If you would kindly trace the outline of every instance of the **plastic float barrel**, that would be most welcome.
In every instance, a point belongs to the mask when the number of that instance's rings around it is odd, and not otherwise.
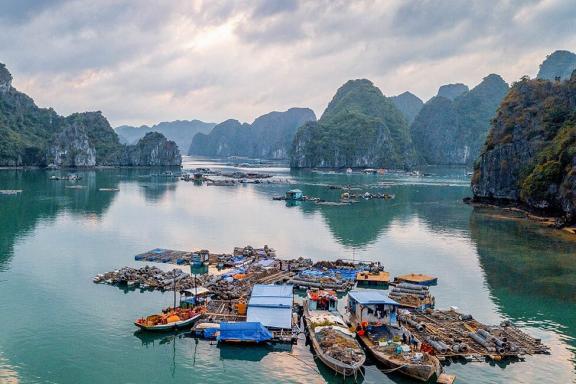
[[[245,315],[247,312],[247,306],[246,302],[239,302],[236,304],[236,308],[239,315]]]

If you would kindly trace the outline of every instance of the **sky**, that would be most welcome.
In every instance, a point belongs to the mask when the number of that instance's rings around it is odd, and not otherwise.
[[[211,122],[220,122],[230,118],[251,122],[258,116],[274,110],[284,111],[292,107],[310,107],[319,117],[339,87],[349,79],[368,78],[389,97],[409,90],[425,101],[435,95],[440,84],[462,82],[473,88],[489,73],[499,73],[509,84],[524,75],[535,76],[544,57],[557,49],[576,51],[576,7],[573,0],[471,0],[465,1],[353,0],[253,0],[247,1],[195,0],[0,0],[0,62],[5,63],[14,77],[13,85],[33,98],[40,107],[51,107],[65,115],[75,112],[101,110],[113,126],[149,124],[179,119],[198,119]]]

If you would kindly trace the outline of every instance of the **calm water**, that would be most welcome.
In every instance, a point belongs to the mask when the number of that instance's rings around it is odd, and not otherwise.
[[[326,184],[352,184],[364,191],[395,193],[396,199],[388,201],[364,201],[351,206],[320,206],[308,203],[290,207],[270,198],[287,190],[287,185],[248,185],[233,187],[207,187],[178,181],[147,178],[150,170],[105,170],[81,172],[83,189],[69,189],[70,182],[48,180],[51,171],[0,171],[0,189],[23,189],[22,195],[0,197],[0,382],[13,383],[249,383],[307,383],[342,382],[314,361],[303,340],[291,351],[263,348],[246,349],[226,348],[184,337],[141,338],[134,334],[133,319],[152,312],[171,303],[171,294],[126,292],[114,287],[92,284],[93,275],[133,263],[133,255],[157,247],[188,250],[202,248],[224,252],[240,245],[272,245],[286,259],[302,256],[318,259],[355,258],[381,261],[392,274],[418,272],[438,275],[440,284],[433,289],[438,307],[456,306],[490,324],[510,319],[552,347],[552,355],[528,357],[524,363],[493,365],[484,363],[452,364],[446,370],[457,375],[459,383],[576,383],[576,242],[561,240],[533,224],[498,218],[462,204],[460,199],[468,194],[468,182],[462,169],[433,169],[428,177],[320,174],[308,172],[291,173],[286,168],[267,168],[281,177],[290,179],[306,194],[336,200],[340,192],[327,189]],[[364,383],[408,383],[403,377],[383,375],[371,362],[366,369]],[[209,166],[213,163],[188,161],[186,167]],[[120,192],[99,192],[98,188],[119,188]]]

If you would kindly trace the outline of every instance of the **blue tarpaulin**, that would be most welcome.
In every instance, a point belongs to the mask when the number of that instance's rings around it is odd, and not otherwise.
[[[248,303],[247,320],[251,322],[258,322],[267,327],[287,329],[292,329],[293,285],[266,285],[256,284],[253,288],[251,296]]]
[[[220,330],[219,341],[233,341],[254,342],[258,343],[272,339],[273,335],[259,322],[222,322],[220,325]]]

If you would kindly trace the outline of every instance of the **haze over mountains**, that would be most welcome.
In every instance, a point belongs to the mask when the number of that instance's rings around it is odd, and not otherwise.
[[[138,127],[124,125],[115,128],[121,140],[126,144],[134,144],[146,134],[150,132],[157,132],[162,134],[170,140],[174,141],[178,146],[182,153],[186,154],[189,147],[195,134],[200,133],[208,133],[217,124],[213,123],[208,123],[198,120],[177,120],[168,122],[161,122],[152,126],[145,125]]]

